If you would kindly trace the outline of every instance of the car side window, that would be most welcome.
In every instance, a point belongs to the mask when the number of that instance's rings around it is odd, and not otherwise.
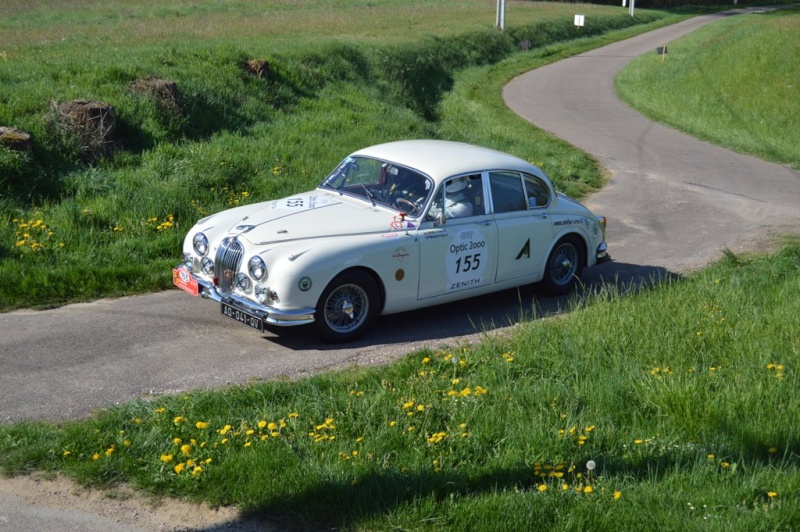
[[[493,213],[501,213],[527,210],[528,205],[520,174],[515,172],[490,172],[489,175],[493,209]]]
[[[549,204],[549,190],[546,184],[536,177],[529,175],[525,175],[524,178],[525,189],[527,194],[528,204],[528,208],[535,208],[544,207]]]
[[[460,218],[485,214],[485,203],[483,199],[482,182],[481,174],[473,174],[448,179],[437,193],[427,217],[433,219],[443,212],[447,218]]]

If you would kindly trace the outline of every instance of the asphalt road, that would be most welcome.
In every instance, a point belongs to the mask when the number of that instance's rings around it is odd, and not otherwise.
[[[595,212],[609,216],[609,249],[615,260],[640,266],[657,266],[676,273],[696,268],[720,257],[725,247],[735,252],[755,248],[764,242],[764,234],[796,229],[800,218],[800,173],[785,167],[738,154],[695,139],[644,118],[617,98],[613,85],[616,74],[635,57],[648,53],[655,54],[656,49],[710,22],[731,16],[731,12],[699,17],[551,64],[520,76],[505,87],[503,95],[508,106],[526,119],[594,156],[612,175],[611,183],[585,203]]]
[[[320,346],[302,329],[287,329],[263,336],[219,315],[218,306],[175,290],[157,294],[74,305],[46,311],[23,311],[0,314],[0,423],[40,418],[56,420],[86,416],[94,410],[138,398],[282,377],[294,378],[332,368],[386,363],[417,347],[451,345],[468,341],[483,331],[505,330],[535,306],[540,314],[556,310],[564,300],[539,297],[534,289],[523,289],[385,318],[362,341],[343,347]],[[614,260],[593,270],[587,278],[590,288],[603,281],[638,282],[662,275],[679,274],[719,258],[725,248],[738,252],[762,247],[771,233],[800,231],[800,172],[727,151],[649,121],[620,103],[613,90],[613,77],[627,62],[725,15],[711,15],[696,18],[540,68],[515,79],[503,91],[507,104],[523,117],[595,156],[611,172],[610,184],[586,202],[594,211],[609,216],[608,244]]]
[[[557,309],[565,301],[540,297],[532,288],[523,288],[434,308],[382,318],[361,342],[344,346],[319,345],[302,327],[263,336],[219,315],[219,306],[174,290],[157,294],[71,305],[47,311],[18,311],[0,315],[0,422],[84,417],[97,409],[134,399],[281,377],[294,378],[338,367],[386,363],[414,349],[469,341],[482,332],[506,328],[535,307],[540,315]],[[613,174],[609,185],[586,202],[595,212],[609,216],[608,245],[614,261],[591,270],[586,277],[590,287],[601,281],[636,282],[701,266],[719,257],[725,247],[737,252],[763,244],[766,233],[800,227],[800,172],[706,144],[647,120],[618,100],[613,90],[613,77],[627,62],[724,15],[700,17],[549,65],[516,78],[503,92],[508,105],[525,118],[595,156]]]

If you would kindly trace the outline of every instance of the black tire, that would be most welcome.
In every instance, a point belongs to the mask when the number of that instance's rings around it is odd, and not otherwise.
[[[548,258],[543,279],[541,284],[545,292],[550,295],[564,295],[573,290],[582,271],[585,261],[583,247],[578,237],[569,234],[557,242]]]
[[[352,270],[341,273],[332,280],[322,293],[316,307],[315,326],[318,336],[324,341],[332,343],[340,343],[354,340],[362,336],[374,320],[379,311],[380,292],[374,280],[367,273],[356,270]]]

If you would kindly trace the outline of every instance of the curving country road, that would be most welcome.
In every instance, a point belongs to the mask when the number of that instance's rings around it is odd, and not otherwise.
[[[0,423],[29,419],[65,419],[85,416],[96,409],[138,398],[263,379],[292,378],[337,367],[385,363],[419,347],[432,347],[469,341],[482,331],[506,328],[536,304],[539,313],[556,309],[564,300],[542,298],[528,288],[381,319],[361,342],[340,348],[317,344],[301,329],[285,329],[278,335],[260,335],[219,315],[218,305],[189,297],[176,290],[157,294],[66,306],[48,311],[22,311],[0,314]],[[593,270],[588,277],[589,284],[606,280],[629,281],[698,267],[719,256],[725,247],[737,252],[763,243],[767,232],[800,228],[800,173],[707,144],[651,122],[620,103],[613,90],[613,77],[627,62],[724,15],[712,15],[697,18],[552,64],[516,78],[503,92],[508,105],[525,118],[595,156],[612,173],[611,183],[587,202],[596,212],[609,216],[609,248],[615,260]]]
[[[734,14],[754,13],[767,10],[757,8],[699,17],[557,62],[519,76],[504,88],[503,96],[508,106],[526,119],[594,156],[612,174],[609,184],[585,203],[595,212],[609,216],[609,249],[616,262],[658,266],[675,273],[699,267],[719,257],[725,248],[735,251],[752,249],[765,242],[766,233],[796,230],[800,224],[800,172],[703,142],[651,121],[631,109],[616,97],[613,85],[617,73],[635,57],[648,53],[706,24]]]
[[[95,409],[137,398],[284,376],[295,377],[335,367],[389,362],[414,348],[458,343],[475,337],[475,331],[506,328],[536,301],[539,313],[556,309],[563,300],[539,298],[533,290],[524,289],[382,319],[362,342],[345,347],[322,347],[297,329],[263,337],[219,316],[216,305],[193,299],[177,291],[69,306],[47,311],[20,311],[0,315],[0,423],[28,419],[61,419],[85,416]],[[736,252],[762,246],[770,232],[800,231],[800,172],[718,148],[646,120],[620,102],[613,91],[613,77],[627,62],[719,18],[723,14],[700,17],[552,64],[518,77],[503,91],[507,104],[523,117],[595,156],[611,172],[611,182],[587,202],[595,211],[610,216],[609,245],[614,261],[597,267],[588,282],[648,280],[649,276],[683,272],[718,258],[726,247]],[[121,521],[118,512],[102,511],[76,494],[60,504],[42,496],[50,487],[24,493],[13,486],[0,490],[0,525],[12,522],[15,530],[139,530],[154,526],[134,512]]]

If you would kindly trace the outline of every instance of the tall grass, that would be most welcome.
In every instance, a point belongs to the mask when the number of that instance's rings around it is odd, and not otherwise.
[[[736,17],[707,26],[667,46],[669,54],[663,59],[655,54],[640,57],[621,73],[616,82],[617,90],[626,101],[645,114],[694,135],[743,153],[747,153],[800,168],[800,88],[797,82],[797,66],[800,62],[800,42],[796,37],[800,28],[800,10],[794,8],[767,13]]]
[[[800,451],[798,381],[800,315],[795,311],[800,289],[800,247],[795,241],[771,256],[750,259],[734,256],[678,282],[665,283],[629,297],[603,292],[564,316],[522,324],[511,337],[488,336],[479,343],[417,352],[387,368],[345,371],[292,382],[265,383],[128,404],[100,413],[88,420],[62,424],[30,423],[0,428],[0,466],[4,472],[59,471],[93,486],[128,481],[147,491],[242,507],[249,517],[282,528],[521,530],[530,528],[644,530],[789,530],[800,520]]]
[[[502,122],[486,112],[461,114],[471,104],[451,95],[458,73],[470,68],[492,65],[519,54],[519,42],[526,39],[536,45],[575,38],[570,6],[515,5],[507,32],[492,30],[493,12],[480,2],[447,2],[428,7],[450,13],[434,21],[419,14],[421,4],[385,1],[369,6],[353,1],[290,3],[125,3],[99,0],[80,4],[44,2],[16,8],[0,21],[4,56],[0,64],[0,122],[31,132],[35,141],[29,153],[0,148],[0,211],[5,222],[0,230],[0,309],[48,305],[167,288],[184,232],[202,215],[245,203],[279,197],[314,187],[345,154],[364,146],[402,138],[436,137],[464,140],[512,151],[533,161],[554,161],[548,169],[559,188],[577,193],[600,185],[600,172],[591,160],[538,134],[506,111]],[[54,131],[50,102],[77,99],[102,100],[114,104],[121,138],[116,152],[87,164],[76,146]],[[594,35],[663,18],[663,14],[643,12],[636,20],[610,7],[586,7],[593,16],[582,34]],[[176,82],[180,96],[178,108],[166,107],[153,96],[133,89],[137,81],[155,77]],[[288,13],[301,22],[288,45],[268,15]],[[257,58],[269,60],[269,74],[263,79],[242,70],[245,61]],[[322,20],[343,31],[336,39],[319,37],[309,19]],[[139,24],[169,27],[160,37],[141,30]],[[388,38],[376,41],[372,32],[385,27]],[[508,129],[501,137],[481,133],[499,127]],[[241,25],[250,18],[255,30],[245,31]],[[518,142],[536,135],[543,142]],[[465,123],[464,116],[472,116],[481,123]],[[354,30],[347,32],[342,24],[346,18]],[[191,28],[204,28],[202,38]]]

